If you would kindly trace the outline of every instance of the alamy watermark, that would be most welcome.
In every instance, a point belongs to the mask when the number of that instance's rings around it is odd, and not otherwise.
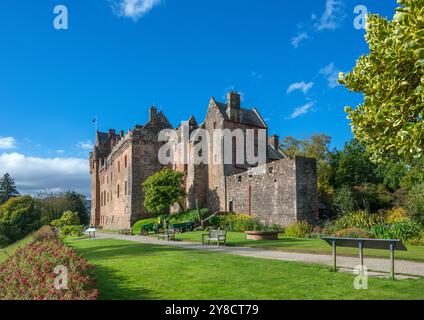
[[[353,12],[358,16],[355,17],[353,25],[354,25],[355,29],[359,30],[364,29],[366,29],[366,23],[368,11],[367,7],[364,5],[356,5]]]
[[[55,16],[53,21],[53,25],[56,30],[68,30],[69,26],[68,25],[68,10],[66,6],[64,5],[58,5],[54,7],[53,12],[56,16]]]
[[[354,288],[357,290],[367,290],[368,288],[368,269],[366,266],[360,265],[356,267],[355,266],[354,273],[356,276],[354,282]]]
[[[54,267],[54,273],[58,275],[54,280],[54,288],[58,290],[68,290],[68,268],[65,266],[61,265]]]
[[[239,128],[234,130],[224,129],[214,129],[209,131],[201,128],[194,130],[190,133],[189,122],[183,122],[181,126],[178,130],[166,129],[161,131],[158,138],[160,142],[166,142],[159,150],[158,158],[161,164],[166,165],[182,165],[195,164],[193,165],[207,164],[220,165],[218,164],[253,167],[259,167],[267,163],[267,153],[268,141],[266,129],[249,129],[243,130]]]

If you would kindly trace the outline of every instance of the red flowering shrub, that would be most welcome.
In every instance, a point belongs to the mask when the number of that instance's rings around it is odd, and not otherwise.
[[[95,300],[99,292],[94,287],[94,282],[90,279],[90,275],[93,268],[85,259],[77,255],[74,249],[67,247],[58,240],[47,240],[39,242],[35,242],[23,248],[17,250],[7,261],[0,265],[0,300]],[[56,287],[54,280],[65,275],[63,273],[57,275],[54,270],[59,266],[63,266],[67,268],[67,289],[62,289],[58,288],[57,284],[63,284],[63,281],[56,280]]]

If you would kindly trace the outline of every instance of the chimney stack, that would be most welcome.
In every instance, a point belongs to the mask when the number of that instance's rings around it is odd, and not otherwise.
[[[279,149],[280,144],[279,141],[279,137],[278,135],[274,135],[269,138],[269,144],[271,145],[274,150],[278,151]]]
[[[154,121],[152,120],[156,117],[157,113],[157,108],[154,106],[152,106],[149,111],[149,121]]]
[[[228,93],[227,98],[227,108],[236,109],[240,109],[241,105],[240,103],[241,99],[241,95],[234,91],[232,91]]]

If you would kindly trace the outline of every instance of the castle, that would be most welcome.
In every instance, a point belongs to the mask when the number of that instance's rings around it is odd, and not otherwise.
[[[207,208],[212,212],[235,212],[253,215],[264,224],[276,224],[284,227],[297,221],[304,220],[313,223],[318,219],[317,173],[316,159],[299,157],[288,159],[280,149],[279,137],[275,135],[268,137],[268,127],[256,109],[242,109],[240,95],[235,92],[229,92],[226,103],[217,102],[212,96],[210,101],[206,117],[202,124],[198,124],[193,115],[186,123],[191,134],[200,128],[212,137],[214,131],[221,129],[238,130],[244,133],[261,130],[266,132],[265,162],[254,169],[261,169],[262,174],[253,174],[250,165],[246,163],[231,163],[211,161],[204,163],[195,163],[191,157],[187,163],[176,162],[166,165],[160,161],[158,155],[165,143],[159,137],[160,131],[174,129],[164,114],[153,107],[149,111],[149,121],[144,126],[138,125],[126,133],[110,129],[107,133],[97,131],[94,149],[90,154],[90,165],[92,201],[91,224],[109,229],[129,228],[137,220],[150,216],[143,205],[144,195],[142,184],[148,177],[166,166],[185,173],[186,209],[201,207]],[[225,157],[224,148],[216,155],[210,150],[206,150],[209,157]],[[193,149],[197,141],[190,141],[189,149]],[[176,129],[177,135],[181,138],[181,126]]]

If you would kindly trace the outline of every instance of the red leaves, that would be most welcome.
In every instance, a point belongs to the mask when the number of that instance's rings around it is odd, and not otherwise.
[[[47,240],[40,242],[36,242],[16,251],[16,253],[0,266],[0,299],[17,300],[96,300],[99,291],[94,288],[94,283],[90,277],[93,267],[83,258],[77,255],[75,251],[56,240]],[[68,289],[55,289],[54,282],[58,274],[54,274],[54,268],[58,266],[65,266],[68,270]]]

